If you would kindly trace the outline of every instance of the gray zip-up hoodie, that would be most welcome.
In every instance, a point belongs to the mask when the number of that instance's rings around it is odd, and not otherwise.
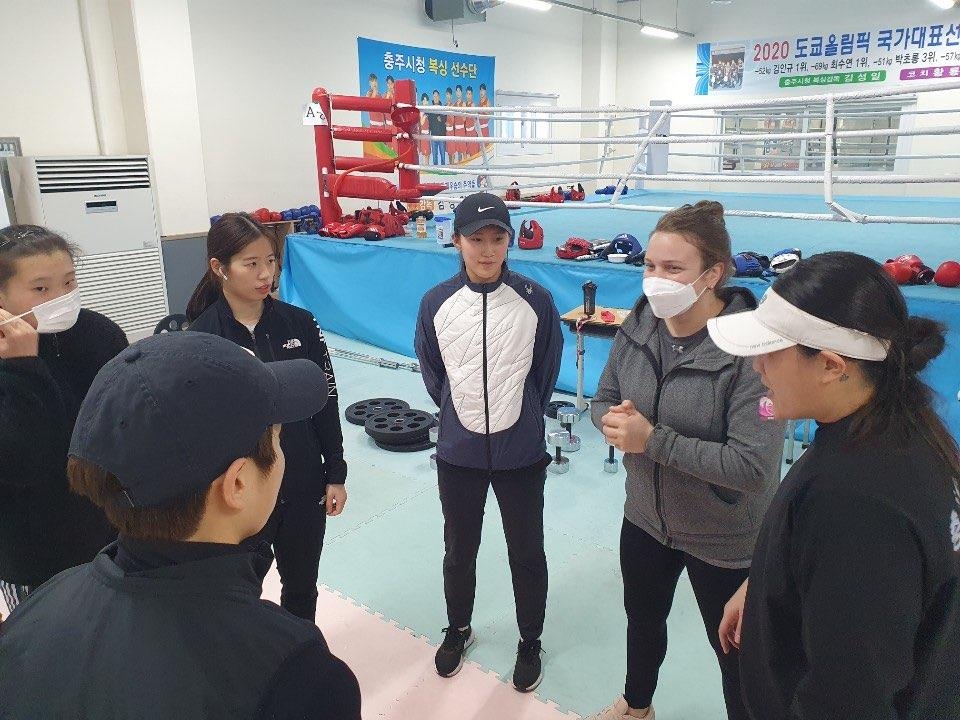
[[[690,354],[663,375],[660,367],[658,320],[653,314],[645,297],[641,297],[617,334],[592,405],[592,419],[597,428],[610,407],[628,399],[655,426],[644,453],[627,453],[623,460],[627,472],[625,518],[668,547],[677,548],[711,564],[729,568],[748,568],[761,522],[779,483],[785,424],[760,418],[758,406],[765,391],[748,358],[734,357],[720,350],[708,337]],[[721,289],[720,296],[726,304],[723,315],[756,308],[756,298],[743,287]]]

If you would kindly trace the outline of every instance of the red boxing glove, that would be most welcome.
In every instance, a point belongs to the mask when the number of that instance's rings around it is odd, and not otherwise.
[[[894,260],[888,260],[883,264],[883,268],[898,285],[910,284],[914,281],[915,271],[912,267],[905,263]]]
[[[960,286],[960,262],[954,261],[944,261],[938,268],[934,276],[934,280],[938,286],[951,288]]]
[[[592,254],[592,243],[582,238],[570,238],[565,244],[556,248],[556,254],[559,259],[574,259],[583,255],[588,255]]]

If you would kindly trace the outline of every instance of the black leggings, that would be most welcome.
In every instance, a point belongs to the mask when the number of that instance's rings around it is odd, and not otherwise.
[[[748,718],[741,695],[739,657],[736,650],[724,655],[719,643],[718,630],[726,603],[748,576],[750,569],[727,569],[711,565],[679,550],[668,548],[625,519],[622,526],[620,545],[621,568],[624,584],[624,603],[628,620],[627,641],[627,671],[624,696],[629,706],[638,709],[650,706],[657,683],[659,670],[667,652],[667,621],[680,575],[685,566],[696,597],[708,637],[718,657],[727,712],[729,720],[743,720]]]
[[[470,624],[474,605],[476,581],[476,562],[480,544],[485,502],[491,484],[498,501],[503,522],[516,606],[516,613],[521,638],[526,641],[537,640],[543,631],[548,580],[544,546],[543,515],[545,471],[517,472],[506,478],[499,472],[492,481],[485,471],[460,468],[440,463],[438,469],[439,492],[444,518],[445,554],[443,564],[444,587],[449,625],[457,629]]]
[[[303,497],[280,498],[267,525],[261,533],[260,537],[273,545],[282,586],[281,593],[281,606],[296,616],[315,622],[318,593],[318,567],[325,533],[326,517],[325,502]]]

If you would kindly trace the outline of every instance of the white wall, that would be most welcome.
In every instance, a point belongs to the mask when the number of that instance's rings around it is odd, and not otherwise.
[[[76,0],[0,0],[0,20],[3,69],[0,73],[0,135],[20,137],[24,155],[82,155],[99,153],[89,82]]]
[[[186,234],[205,230],[209,226],[208,203],[201,144],[200,126],[190,27],[186,0],[133,0],[132,4],[148,145],[154,168],[157,185],[158,212],[163,235]]]
[[[561,104],[579,105],[581,93],[581,14],[556,8],[544,13],[503,6],[490,11],[488,22],[455,26],[459,49],[452,46],[450,23],[432,23],[424,14],[422,0],[291,0],[281,3],[265,3],[260,0],[207,0],[189,3],[208,194],[211,213],[267,206],[276,209],[315,203],[318,191],[312,129],[300,125],[301,107],[309,100],[313,87],[324,86],[336,93],[359,94],[356,35],[405,44],[466,53],[496,56],[496,85],[501,90],[558,93]],[[580,151],[576,146],[558,147],[558,157],[577,160]],[[556,125],[558,134],[577,135],[576,124]],[[346,143],[337,148],[346,154],[359,155],[359,145]],[[341,114],[336,122],[357,123],[358,116]]]
[[[655,99],[670,99],[677,103],[695,101],[707,103],[710,99],[693,96],[697,43],[791,35],[839,30],[862,30],[960,20],[960,13],[941,11],[925,0],[871,0],[867,14],[862,3],[838,2],[828,4],[822,0],[793,0],[789,2],[771,2],[767,0],[739,0],[724,6],[710,4],[704,0],[680,0],[680,27],[695,32],[697,38],[666,41],[643,36],[636,27],[621,23],[619,33],[617,103],[636,107]],[[837,191],[843,194],[876,194],[953,196],[960,194],[957,183],[903,186],[840,186]],[[960,133],[953,136],[901,139],[901,152],[918,153],[960,154]],[[937,94],[923,93],[918,94],[917,109],[960,108],[960,90]],[[648,0],[643,3],[644,19],[673,26],[674,0]],[[926,174],[939,174],[955,170],[960,161],[939,159],[910,162],[905,171]],[[711,121],[674,119],[671,129],[673,133],[716,132]],[[671,159],[671,170],[714,171],[713,160]],[[761,192],[822,192],[822,186],[808,185],[773,186],[764,184]],[[960,124],[960,113],[917,118],[916,125]],[[714,183],[702,189],[725,191],[758,191],[758,186]],[[684,145],[682,152],[715,152],[715,146]],[[647,186],[682,189],[682,184],[647,184]],[[722,99],[747,99],[746,94],[735,94]],[[791,95],[812,94],[808,91],[793,91]],[[636,7],[636,3],[627,3],[621,8]]]

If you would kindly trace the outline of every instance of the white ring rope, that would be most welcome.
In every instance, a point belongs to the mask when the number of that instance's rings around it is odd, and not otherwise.
[[[511,208],[596,210],[617,209],[634,212],[665,212],[674,208],[620,203],[627,182],[702,183],[768,183],[823,186],[823,199],[830,212],[818,213],[727,209],[727,216],[840,222],[936,225],[960,225],[960,217],[866,215],[841,205],[832,197],[836,185],[960,184],[960,172],[928,173],[855,172],[857,159],[888,163],[891,170],[898,161],[958,159],[960,154],[837,154],[836,141],[842,140],[845,151],[855,151],[872,146],[867,139],[960,135],[960,122],[932,126],[842,130],[843,119],[943,115],[955,122],[960,111],[947,109],[876,109],[877,105],[858,111],[853,102],[960,89],[960,80],[917,87],[867,90],[793,97],[604,108],[521,106],[418,106],[422,113],[462,116],[474,122],[472,135],[403,135],[420,141],[465,145],[482,153],[482,164],[465,165],[397,164],[400,169],[445,175],[476,175],[484,187],[499,191],[543,188],[545,183],[519,183],[517,179],[547,181],[561,186],[592,181],[615,182],[612,198],[599,202],[551,203],[526,200],[507,202]],[[661,130],[671,118],[709,120],[721,129],[725,111],[738,111],[737,118],[770,119],[765,108],[781,119],[815,118],[823,125],[821,130],[684,133]],[[543,137],[521,138],[481,135],[480,128],[488,129],[490,120],[592,124],[609,134],[601,137]],[[597,157],[491,165],[486,148],[492,145],[555,146],[597,146]],[[675,172],[659,162],[656,171],[648,170],[647,162],[653,163],[652,147],[668,145],[659,158],[691,157],[712,159],[720,170]],[[670,145],[708,145],[706,152],[677,152]],[[615,154],[616,146],[635,146],[634,155]],[[459,200],[467,190],[435,196],[442,199]],[[627,121],[635,121],[628,134],[612,134]],[[816,171],[799,171],[804,165],[785,166],[788,161],[802,161]],[[770,170],[746,168],[750,162],[767,163]],[[593,173],[574,173],[569,167],[594,167]],[[805,154],[795,154],[801,141],[816,141],[804,144]],[[762,146],[764,154],[738,154],[739,150],[755,153]],[[500,184],[495,180],[510,178],[514,184]],[[614,171],[604,166],[615,162],[620,165]],[[780,146],[792,154],[779,154]]]
[[[710,182],[777,182],[799,184],[820,183],[824,180],[822,174],[804,175],[775,173],[759,174],[705,173],[675,173],[656,175],[635,173],[567,174],[557,174],[545,172],[519,172],[474,166],[449,168],[447,172],[460,175],[481,175],[489,177],[502,177],[541,178],[555,181],[566,180],[617,180],[621,178],[661,182],[689,182],[708,178]],[[960,183],[960,172],[945,175],[865,175],[833,174],[834,182],[855,184],[940,183]],[[409,170],[436,171],[450,166],[414,165],[400,163],[398,167]]]
[[[824,130],[819,132],[757,133],[731,135],[717,134],[660,136],[638,135],[607,137],[555,138],[529,138],[519,139],[503,137],[481,137],[453,135],[433,135],[415,134],[411,135],[414,139],[459,143],[466,142],[476,144],[510,144],[575,145],[635,145],[641,141],[651,144],[694,143],[705,143],[721,141],[728,143],[757,142],[779,140],[825,139],[828,135]],[[960,133],[960,124],[944,126],[933,126],[924,128],[851,130],[829,133],[831,137],[839,138],[856,137],[903,137],[933,135],[946,135]]]
[[[795,105],[807,105],[825,102],[842,102],[847,100],[871,99],[960,89],[960,80],[903,89],[882,89],[790,97],[787,101],[782,98],[772,98],[706,103],[685,103],[673,105],[652,105],[637,107],[620,107],[596,108],[544,106],[492,106],[488,108],[445,106],[417,106],[421,111],[442,114],[460,115],[468,112],[492,117],[502,112],[527,113],[538,110],[555,114],[614,114],[631,113],[654,114],[690,111],[761,108],[770,107],[781,107],[786,104]]]
[[[551,209],[570,209],[583,210],[610,209],[627,211],[664,213],[675,209],[675,207],[663,206],[630,205],[607,203],[554,203],[523,201],[506,201],[507,208],[518,209],[528,208]],[[799,212],[741,210],[726,208],[725,216],[774,219],[849,222],[849,218],[838,214],[798,213]],[[960,217],[900,216],[866,215],[856,214],[856,222],[867,224],[914,224],[953,225],[960,224]],[[462,201],[467,195],[451,195],[443,194],[434,197],[452,201]]]

